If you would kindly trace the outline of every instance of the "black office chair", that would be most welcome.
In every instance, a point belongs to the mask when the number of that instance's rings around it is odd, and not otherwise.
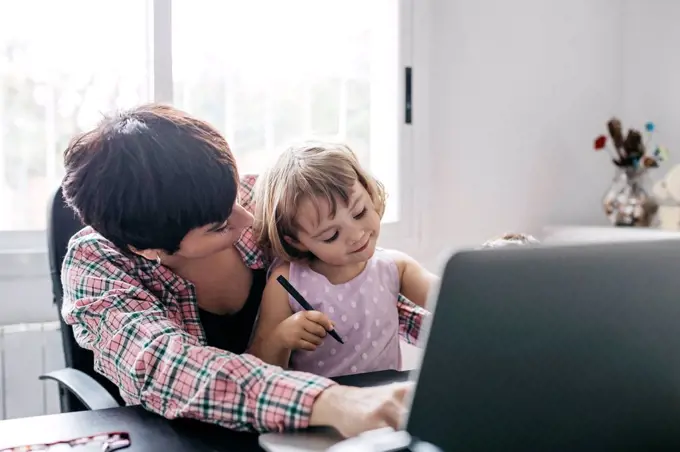
[[[55,380],[59,385],[59,391],[61,412],[68,412],[118,407],[124,404],[117,387],[103,376],[94,371],[93,356],[92,352],[82,348],[76,343],[72,327],[64,323],[61,313],[63,298],[63,290],[61,282],[61,268],[70,238],[83,227],[73,210],[66,204],[60,187],[56,192],[49,206],[47,231],[48,241],[48,257],[52,280],[53,302],[58,308],[66,368],[51,372],[40,376],[40,380]]]

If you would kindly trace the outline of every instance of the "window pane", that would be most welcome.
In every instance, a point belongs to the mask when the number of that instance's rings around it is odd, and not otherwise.
[[[386,186],[390,196],[385,220],[394,222],[398,217],[398,102],[399,0],[174,0],[173,5],[173,56],[174,104],[211,122],[223,132],[235,153],[241,173],[259,173],[287,145],[298,140],[321,139],[347,142],[357,153],[361,160]]]
[[[0,230],[40,230],[46,228],[46,208],[49,197],[63,176],[62,154],[72,135],[96,124],[102,114],[147,100],[147,6],[145,1],[135,0],[100,1],[82,0],[66,0],[54,1],[23,0],[19,2],[0,2],[0,213]]]

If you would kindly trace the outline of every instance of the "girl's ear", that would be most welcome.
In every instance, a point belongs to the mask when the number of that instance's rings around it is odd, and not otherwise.
[[[286,235],[282,238],[284,238],[285,243],[296,249],[303,252],[310,251],[304,245],[292,237]]]

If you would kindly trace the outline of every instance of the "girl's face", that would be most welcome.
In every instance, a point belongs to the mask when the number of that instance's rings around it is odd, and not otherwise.
[[[285,238],[290,244],[303,251],[309,251],[326,264],[339,266],[368,261],[373,256],[380,230],[380,218],[368,192],[359,182],[355,182],[347,206],[338,201],[335,215],[331,215],[331,207],[326,199],[318,199],[316,205],[309,199],[304,200],[299,207],[296,220],[300,228],[297,241],[289,237]]]

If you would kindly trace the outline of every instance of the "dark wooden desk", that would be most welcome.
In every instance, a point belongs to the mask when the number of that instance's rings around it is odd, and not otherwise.
[[[0,422],[0,448],[70,439],[103,432],[118,431],[129,432],[131,439],[131,447],[123,450],[127,452],[158,451],[162,452],[223,451],[260,451],[256,434],[234,432],[217,426],[188,420],[180,420],[170,421],[149,412],[138,406],[42,416],[4,421]],[[342,384],[365,387],[407,380],[409,372],[387,371],[336,378]]]

